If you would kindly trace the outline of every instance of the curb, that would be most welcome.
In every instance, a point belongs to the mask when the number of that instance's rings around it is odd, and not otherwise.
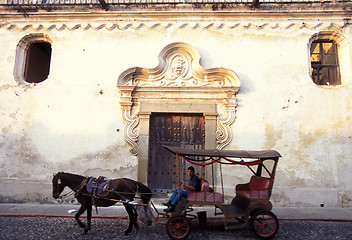
[[[302,219],[284,218],[280,218],[277,220],[282,221],[312,221],[331,222],[352,222],[352,220],[348,219],[326,219],[320,218]],[[52,215],[35,215],[15,214],[0,214],[0,217],[29,217],[48,218],[74,218],[75,216]],[[130,219],[128,217],[116,216],[92,216],[92,219],[117,219],[126,220]],[[208,219],[214,219],[221,220],[225,218],[221,217],[208,217]],[[85,216],[80,216],[80,218],[88,218]]]

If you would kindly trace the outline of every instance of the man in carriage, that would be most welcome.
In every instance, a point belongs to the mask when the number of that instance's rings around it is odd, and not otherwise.
[[[178,192],[178,188],[175,190],[167,203],[163,204],[168,207],[168,208],[163,211],[167,212],[172,212],[174,211],[179,199],[179,193],[180,195],[180,199],[183,197],[187,197],[190,192],[193,191],[200,191],[201,187],[201,185],[200,181],[198,177],[195,173],[195,171],[194,167],[190,166],[188,169],[188,174],[190,178],[187,184],[186,182],[181,182],[181,185],[180,192]]]

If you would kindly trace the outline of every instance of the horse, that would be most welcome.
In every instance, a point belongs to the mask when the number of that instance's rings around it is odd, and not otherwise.
[[[62,172],[59,172],[54,175],[52,182],[53,190],[52,194],[55,199],[59,198],[62,192],[66,186],[75,192],[75,197],[81,205],[79,209],[75,215],[75,219],[80,227],[84,229],[83,234],[87,234],[91,227],[92,206],[107,207],[111,206],[120,201],[122,202],[129,216],[129,226],[124,232],[125,236],[132,232],[133,225],[138,229],[136,208],[134,206],[128,203],[128,201],[133,201],[137,192],[138,192],[144,205],[147,204],[151,198],[151,191],[148,187],[141,183],[127,178],[115,179],[111,180],[110,188],[102,193],[103,197],[95,197],[88,193],[86,185],[89,178],[75,174]],[[79,218],[87,210],[87,225],[81,222]]]

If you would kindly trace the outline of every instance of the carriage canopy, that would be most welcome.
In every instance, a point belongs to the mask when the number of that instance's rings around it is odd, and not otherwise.
[[[175,154],[186,156],[200,156],[209,157],[232,158],[237,158],[260,159],[268,159],[277,158],[281,157],[280,153],[274,150],[251,151],[241,150],[229,150],[207,149],[189,149],[177,147],[165,146],[164,147]]]

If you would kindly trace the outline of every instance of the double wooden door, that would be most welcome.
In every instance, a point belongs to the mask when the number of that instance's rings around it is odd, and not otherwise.
[[[205,122],[203,114],[175,114],[153,113],[150,118],[149,141],[148,170],[148,186],[155,192],[168,192],[176,188],[176,156],[164,148],[163,145],[174,146],[195,149],[203,149],[205,142]],[[188,181],[187,167],[191,165],[182,159],[180,170],[180,181]],[[196,173],[199,177],[204,177],[204,167],[194,166]]]

